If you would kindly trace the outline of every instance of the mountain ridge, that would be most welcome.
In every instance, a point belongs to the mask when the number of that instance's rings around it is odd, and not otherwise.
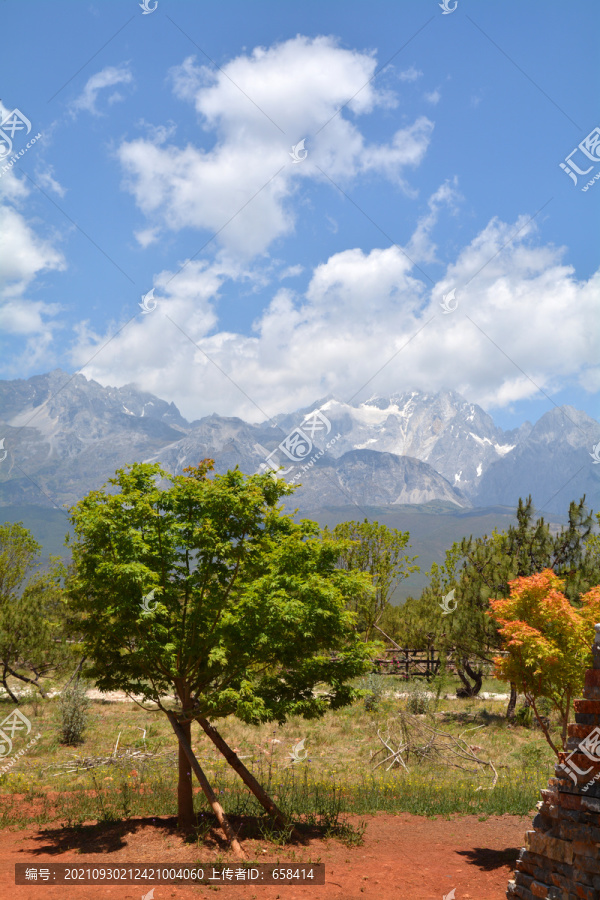
[[[71,505],[88,491],[101,486],[118,468],[136,461],[156,461],[174,474],[208,456],[214,459],[217,473],[237,465],[246,473],[282,468],[287,480],[302,484],[288,501],[287,506],[400,504],[438,501],[454,503],[458,508],[498,506],[515,507],[519,496],[533,493],[535,503],[550,512],[564,513],[569,501],[586,493],[590,505],[600,506],[600,474],[593,462],[591,450],[600,439],[600,423],[570,406],[552,408],[536,421],[505,432],[489,414],[454,391],[400,391],[384,397],[376,395],[354,405],[329,395],[315,404],[257,424],[215,413],[189,423],[175,405],[131,384],[116,389],[58,369],[27,379],[0,382],[0,433],[6,456],[0,463],[0,505]]]

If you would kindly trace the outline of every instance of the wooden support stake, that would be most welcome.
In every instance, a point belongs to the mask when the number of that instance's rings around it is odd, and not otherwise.
[[[275,820],[282,827],[292,827],[292,834],[297,838],[301,837],[295,829],[291,826],[287,817],[278,807],[252,774],[244,765],[233,750],[229,746],[214,726],[209,723],[207,719],[197,715],[196,719],[210,739],[258,800],[264,808]]]
[[[209,803],[233,850],[239,858],[245,858],[245,854],[235,835],[226,815],[196,758],[183,730],[180,725],[175,714],[170,710],[165,711],[180,744],[183,749]]]

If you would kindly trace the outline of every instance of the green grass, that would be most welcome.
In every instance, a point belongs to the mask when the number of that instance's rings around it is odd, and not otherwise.
[[[418,688],[435,693],[439,683],[440,694],[443,696],[447,694],[456,694],[456,690],[462,687],[462,683],[457,675],[447,674],[428,679],[423,676],[412,677],[407,680],[401,675],[396,674],[384,675],[374,674],[373,677],[380,680],[384,691],[391,692],[404,692],[414,690]],[[481,693],[510,694],[510,688],[509,684],[497,680],[490,675],[483,678],[482,683]],[[356,687],[361,686],[362,679],[357,679],[353,682]],[[476,698],[476,703],[481,703],[482,698]]]
[[[426,712],[416,720],[457,736],[469,729],[465,738],[477,748],[477,756],[492,761],[500,776],[493,790],[489,768],[473,774],[433,762],[408,759],[409,773],[396,767],[386,772],[384,767],[374,770],[371,758],[382,746],[376,730],[398,729],[398,715],[406,710],[411,698],[395,698],[395,691],[421,692],[429,686],[420,680],[407,683],[394,676],[379,676],[383,693],[371,710],[362,699],[315,722],[294,718],[284,725],[247,726],[231,717],[216,724],[229,744],[293,820],[333,833],[341,828],[346,814],[370,815],[380,811],[431,816],[459,814],[495,815],[532,813],[540,792],[553,772],[554,757],[539,730],[509,725],[505,719],[506,701],[446,700],[442,696],[451,689],[445,684],[440,697],[428,700]],[[0,828],[61,823],[70,828],[92,822],[114,822],[134,816],[176,815],[176,740],[165,717],[132,704],[93,701],[83,744],[70,748],[59,743],[60,714],[57,699],[36,700],[21,705],[21,709],[32,721],[32,734],[41,733],[42,737],[0,781]],[[199,727],[193,726],[192,745],[225,810],[232,815],[263,817],[265,830],[270,828],[261,808]],[[63,773],[56,767],[92,757],[111,757],[119,733],[119,753],[148,750],[155,755],[151,760],[118,759],[93,770]],[[304,738],[307,758],[293,765],[290,758],[291,748]],[[206,814],[210,809],[201,792],[196,794],[197,810]],[[488,691],[506,694],[506,686],[490,679]],[[11,702],[1,700],[0,720],[13,709]]]
[[[448,816],[452,814],[502,815],[507,814],[526,815],[532,811],[539,794],[551,773],[550,768],[537,768],[501,774],[495,789],[476,790],[482,785],[488,788],[487,779],[469,777],[449,778],[442,772],[434,770],[407,774],[398,772],[364,775],[353,781],[326,778],[316,771],[295,769],[286,773],[278,773],[267,786],[276,802],[294,821],[332,831],[342,823],[344,814],[372,815],[378,812],[397,813],[404,812],[425,816]],[[172,816],[176,814],[176,772],[158,772],[153,765],[142,782],[123,772],[86,778],[70,790],[56,795],[42,790],[21,778],[8,783],[14,789],[0,794],[0,828],[21,828],[33,823],[42,825],[59,822],[66,827],[79,827],[87,822],[112,823],[133,817]],[[211,778],[220,801],[230,816],[264,817],[264,810],[233,773],[222,773]],[[195,803],[197,812],[209,813],[210,809],[204,797],[197,791]]]

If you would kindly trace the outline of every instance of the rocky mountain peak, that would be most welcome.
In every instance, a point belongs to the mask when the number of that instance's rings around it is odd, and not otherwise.
[[[529,422],[504,432],[482,408],[453,391],[427,392],[410,389],[350,403],[329,395],[308,407],[258,424],[214,413],[190,424],[174,405],[132,385],[107,388],[78,374],[73,376],[58,369],[29,379],[0,382],[0,433],[7,454],[0,468],[0,504],[69,504],[103,483],[120,467],[135,461],[158,461],[168,470],[176,473],[206,457],[214,458],[217,473],[238,465],[246,474],[285,466],[286,478],[302,484],[293,500],[307,509],[327,500],[339,506],[354,496],[366,504],[428,503],[434,500],[464,506],[515,505],[519,496],[532,492],[536,503],[548,502],[547,511],[563,512],[569,501],[585,492],[591,505],[600,505],[600,469],[590,457],[593,445],[600,441],[600,423],[570,406],[548,410],[533,426]],[[320,429],[308,428],[307,417],[320,409]]]

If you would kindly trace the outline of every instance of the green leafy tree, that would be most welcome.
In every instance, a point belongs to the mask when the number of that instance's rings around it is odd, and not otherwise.
[[[551,747],[557,755],[559,751],[540,712],[540,698],[547,698],[560,714],[562,749],[567,749],[567,731],[572,699],[582,694],[585,673],[592,663],[591,647],[594,637],[594,625],[600,618],[600,586],[593,588],[579,598],[579,608],[575,608],[564,594],[564,581],[556,576],[552,570],[547,569],[538,574],[511,581],[509,598],[491,600],[489,616],[497,622],[507,656],[494,659],[498,676],[516,683],[527,699]]]
[[[45,677],[60,670],[70,656],[68,649],[62,639],[64,620],[59,581],[56,575],[39,572],[40,546],[22,523],[5,523],[0,529],[0,666],[4,688],[15,704],[19,702],[8,681],[9,676],[31,686],[46,697],[43,682]]]
[[[413,564],[417,557],[411,557],[405,552],[410,536],[408,532],[403,532],[365,519],[362,523],[351,521],[341,523],[334,527],[332,532],[324,528],[324,537],[343,542],[337,566],[349,572],[358,570],[369,575],[372,589],[352,598],[351,608],[357,615],[357,627],[366,641],[372,640],[374,629],[381,631],[379,625],[398,584],[412,573],[419,570],[419,566]]]
[[[178,824],[187,828],[193,824],[191,769],[195,773],[229,837],[227,821],[191,749],[191,722],[196,720],[262,803],[281,822],[284,817],[211,723],[232,714],[247,723],[284,722],[292,715],[314,718],[351,702],[357,694],[346,682],[369,669],[371,648],[359,641],[349,607],[365,589],[365,575],[337,569],[338,542],[322,541],[317,524],[307,521],[296,523],[277,506],[280,498],[294,489],[268,475],[244,476],[238,469],[209,478],[212,462],[208,460],[176,477],[152,464],[136,464],[118,471],[107,489],[91,492],[73,508],[73,569],[67,589],[79,618],[83,651],[88,660],[86,673],[102,691],[122,690],[152,702],[168,717],[179,740]],[[327,690],[315,694],[316,685],[325,683]]]
[[[488,615],[490,599],[509,596],[511,580],[534,574],[549,568],[565,579],[565,594],[575,602],[581,592],[600,580],[600,571],[593,550],[588,547],[591,531],[592,516],[585,506],[585,495],[578,503],[570,502],[568,525],[554,535],[542,516],[535,521],[532,500],[530,495],[526,500],[519,500],[516,516],[517,521],[504,532],[495,531],[489,536],[464,538],[447,551],[444,565],[432,565],[429,584],[418,601],[409,597],[404,609],[403,626],[416,647],[433,646],[444,654],[452,651],[458,674],[463,684],[462,694],[473,696],[480,692],[485,668],[491,664],[494,654],[501,647],[502,639],[494,622]],[[512,716],[517,696],[516,687],[513,683],[507,715]],[[444,607],[444,597],[449,598]]]
[[[578,598],[600,583],[600,513],[596,513],[595,531],[592,530],[594,516],[583,507],[584,497],[577,506],[571,504],[568,528],[563,530],[556,540],[556,556],[560,564],[553,567],[565,581],[565,595],[573,602],[577,602]]]

